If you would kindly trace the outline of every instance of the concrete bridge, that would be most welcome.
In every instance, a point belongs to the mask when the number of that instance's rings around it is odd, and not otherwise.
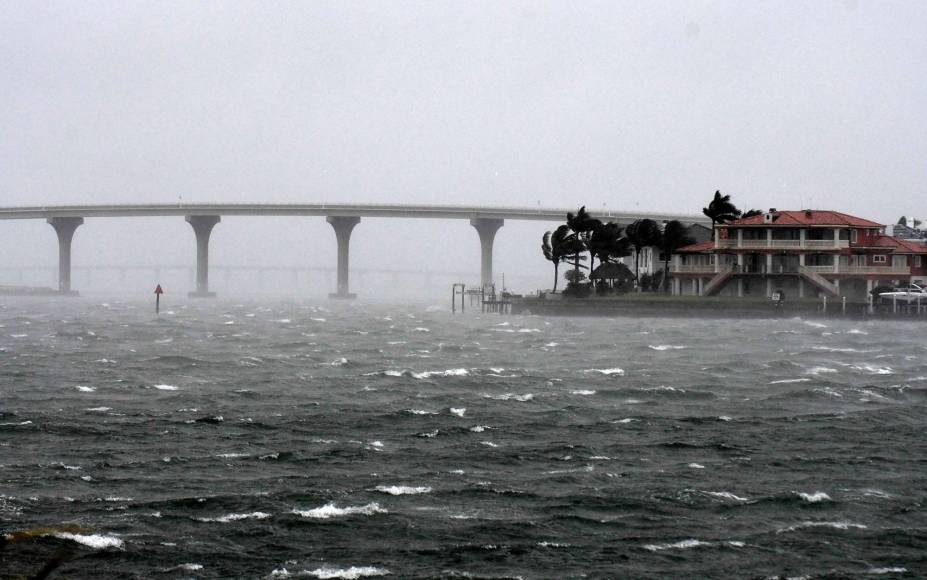
[[[563,222],[569,209],[424,205],[358,204],[331,204],[303,203],[299,204],[160,204],[45,206],[0,208],[0,219],[45,219],[56,231],[59,247],[58,282],[59,292],[66,294],[73,293],[71,287],[71,245],[74,233],[86,218],[106,217],[183,216],[193,229],[197,242],[196,289],[190,296],[203,297],[216,296],[209,289],[208,279],[209,273],[208,252],[210,233],[223,216],[323,216],[333,228],[337,241],[337,291],[329,295],[334,298],[352,298],[349,288],[349,248],[351,233],[362,218],[401,218],[468,219],[479,235],[481,247],[481,282],[484,286],[493,282],[492,249],[496,233],[506,220],[523,220]],[[600,219],[626,225],[638,219],[647,218],[657,221],[678,220],[686,224],[709,222],[704,216],[654,213],[624,212],[602,210],[593,214]]]

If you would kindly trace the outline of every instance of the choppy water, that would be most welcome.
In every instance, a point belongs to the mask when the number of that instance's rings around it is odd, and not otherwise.
[[[452,315],[440,309],[349,304],[191,302],[155,317],[149,304],[81,299],[61,301],[7,300],[0,307],[0,516],[3,532],[36,531],[0,549],[0,567],[5,578],[34,574],[57,554],[63,562],[53,577],[238,577],[399,578],[752,577],[915,577],[927,575],[927,405],[927,349],[919,323],[779,320],[588,319]]]

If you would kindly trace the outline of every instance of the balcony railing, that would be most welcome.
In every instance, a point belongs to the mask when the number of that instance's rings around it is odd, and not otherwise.
[[[835,250],[849,247],[849,240],[776,240],[778,239],[740,240],[739,244],[737,239],[719,239],[716,243],[716,249],[778,249],[782,250],[793,249],[801,250],[805,249],[810,250],[818,250],[822,249]]]
[[[684,264],[682,265],[675,265],[671,266],[671,272],[674,273],[716,274],[716,269],[714,264]],[[717,273],[724,272],[732,271],[732,265],[728,264],[722,264],[718,266]]]
[[[911,275],[910,267],[905,265],[867,266],[845,265],[840,265],[838,269],[833,266],[805,266],[810,271],[821,274],[862,274]]]

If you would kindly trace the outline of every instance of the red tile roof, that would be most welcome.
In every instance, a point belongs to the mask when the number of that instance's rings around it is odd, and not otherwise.
[[[779,211],[773,212],[775,218],[770,224],[765,223],[765,214],[758,215],[733,221],[728,225],[739,226],[841,226],[872,228],[876,228],[884,225],[875,222],[839,212],[826,210],[803,210],[799,211]]]
[[[700,242],[683,247],[678,249],[675,253],[700,253],[710,251],[714,249],[714,242],[709,240],[709,241]]]
[[[927,254],[927,244],[919,242],[906,240],[883,235],[876,239],[869,247],[873,247],[884,248],[898,254]]]

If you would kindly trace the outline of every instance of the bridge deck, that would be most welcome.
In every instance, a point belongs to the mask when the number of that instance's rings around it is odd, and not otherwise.
[[[279,204],[220,204],[199,203],[189,204],[65,205],[20,207],[0,207],[0,219],[40,219],[56,217],[117,217],[215,215],[228,216],[344,216],[402,218],[467,219],[481,218],[488,219],[548,221],[563,221],[567,212],[577,209],[535,208],[472,206],[384,204],[336,204],[314,203]],[[677,220],[687,223],[710,224],[705,216],[680,214],[615,211],[604,209],[589,212],[600,219],[620,223],[629,223],[637,219],[648,218],[656,221]]]

